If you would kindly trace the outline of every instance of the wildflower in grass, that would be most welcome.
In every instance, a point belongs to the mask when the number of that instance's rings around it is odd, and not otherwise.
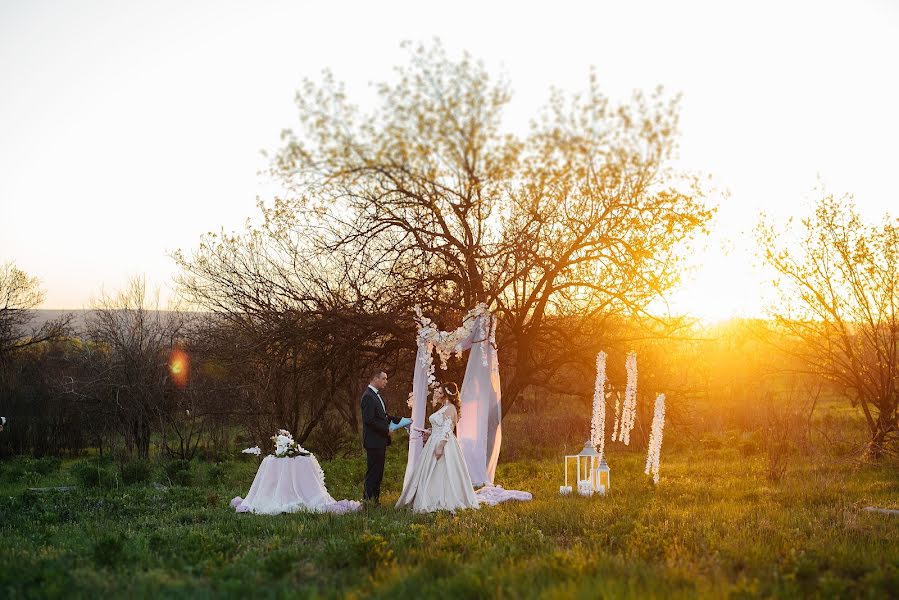
[[[593,408],[591,424],[591,442],[597,449],[601,457],[604,455],[605,421],[605,398],[606,364],[606,353],[601,351],[597,354],[596,365],[596,369],[597,373],[593,401]]]
[[[652,474],[654,483],[658,483],[659,479],[659,463],[663,434],[665,414],[665,394],[659,394],[655,400],[654,415],[651,428],[645,471],[646,474]]]

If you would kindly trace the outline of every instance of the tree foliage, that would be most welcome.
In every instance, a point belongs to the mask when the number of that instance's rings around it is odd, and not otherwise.
[[[863,412],[870,435],[868,453],[875,458],[882,455],[888,442],[896,437],[899,399],[899,266],[899,220],[887,218],[879,225],[869,225],[863,222],[850,198],[825,195],[816,204],[812,215],[801,220],[798,229],[780,233],[770,224],[761,223],[758,230],[763,256],[777,273],[776,284],[781,293],[780,302],[773,308],[776,321],[796,342],[788,348],[802,358],[807,368],[839,386]]]
[[[45,341],[58,340],[67,333],[71,320],[71,315],[63,315],[55,319],[46,321],[37,327],[31,327],[34,316],[34,311],[44,300],[45,295],[41,288],[39,279],[19,269],[11,261],[0,265],[0,366],[15,352]]]

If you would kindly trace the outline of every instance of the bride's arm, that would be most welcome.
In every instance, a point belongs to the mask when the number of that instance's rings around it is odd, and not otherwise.
[[[434,454],[438,460],[443,456],[445,447],[454,426],[456,418],[456,412],[454,406],[444,414],[444,421],[440,431],[441,436]]]

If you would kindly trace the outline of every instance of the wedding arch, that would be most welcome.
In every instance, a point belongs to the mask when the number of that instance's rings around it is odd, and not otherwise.
[[[461,448],[474,486],[492,486],[501,444],[501,404],[500,383],[496,342],[496,317],[483,303],[476,306],[466,314],[460,327],[453,331],[440,331],[434,322],[423,315],[419,306],[414,307],[418,326],[417,351],[413,380],[413,388],[409,400],[414,427],[424,429],[428,392],[437,384],[433,357],[436,350],[442,369],[446,369],[446,361],[454,354],[460,357],[464,351],[470,350],[466,370],[461,388],[461,417],[457,426],[457,438]],[[409,441],[409,449],[404,486],[412,475],[418,456],[424,445],[422,438],[413,431]]]

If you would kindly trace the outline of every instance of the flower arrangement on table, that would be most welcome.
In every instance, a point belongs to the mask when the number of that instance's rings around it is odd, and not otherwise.
[[[230,504],[238,513],[257,512],[253,507],[253,502],[259,502],[254,489],[261,476],[264,480],[266,470],[271,478],[273,469],[275,474],[292,472],[294,477],[313,477],[317,479],[322,494],[312,493],[313,498],[304,495],[300,488],[293,488],[292,499],[281,499],[279,505],[273,508],[270,504],[271,498],[266,498],[273,492],[265,486],[256,491],[261,498],[263,514],[276,514],[308,508],[316,512],[324,512],[339,514],[361,510],[361,503],[350,500],[334,501],[327,493],[324,473],[315,455],[301,447],[293,438],[289,431],[281,429],[271,439],[276,450],[268,457],[277,458],[308,457],[308,460],[291,463],[271,462],[262,461],[250,492],[254,499],[248,505],[245,499],[238,496],[231,500]],[[258,446],[243,449],[242,453],[259,456],[263,453]],[[306,503],[314,500],[314,506]]]
[[[310,453],[297,444],[288,430],[280,429],[276,435],[271,438],[275,446],[275,451],[274,456],[279,458],[301,456],[309,456]]]
[[[271,455],[280,458],[300,456],[310,456],[311,454],[299,445],[293,438],[291,433],[281,428],[276,434],[270,438],[275,446],[275,451]],[[257,455],[258,457],[261,453],[261,449],[257,446],[244,449],[241,453]]]

